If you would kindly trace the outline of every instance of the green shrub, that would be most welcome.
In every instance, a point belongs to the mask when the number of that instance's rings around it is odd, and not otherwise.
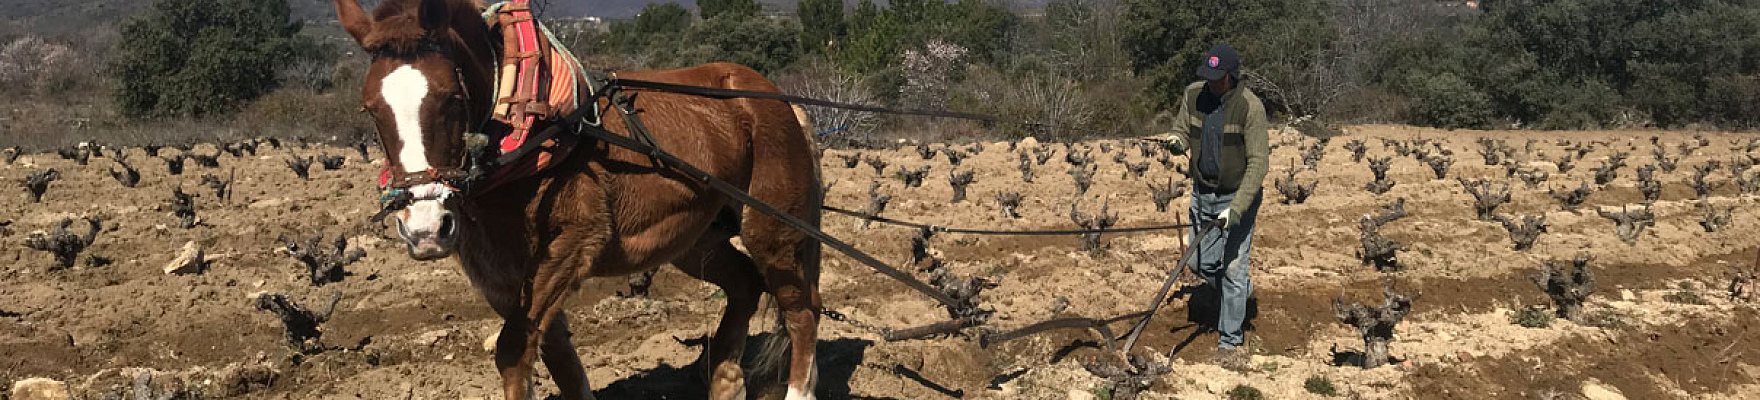
[[[1337,395],[1336,389],[1331,381],[1327,377],[1316,375],[1307,378],[1304,382],[1304,388],[1310,393],[1325,396],[1333,396]]]
[[[696,0],[701,19],[708,20],[724,15],[730,15],[742,17],[756,16],[762,8],[755,0]]]
[[[1263,393],[1257,388],[1242,384],[1244,385],[1237,385],[1227,392],[1227,397],[1231,400],[1260,400],[1264,399]]]
[[[612,49],[627,54],[637,54],[666,49],[665,46],[673,45],[693,23],[689,10],[676,3],[649,3],[632,19],[616,22],[610,25],[607,41]]]
[[[1328,3],[1322,0],[1280,0],[1245,2],[1225,2],[1186,0],[1127,0],[1125,14],[1119,28],[1121,39],[1134,71],[1154,80],[1149,92],[1156,95],[1156,104],[1163,106],[1176,103],[1183,87],[1198,79],[1194,74],[1203,53],[1217,43],[1228,42],[1242,54],[1243,69],[1274,80],[1292,79],[1298,82],[1277,82],[1289,90],[1311,82],[1299,82],[1300,74],[1320,58],[1310,53],[1330,46],[1338,34],[1330,19]],[[1261,97],[1271,103],[1280,100],[1261,91]]]
[[[1556,317],[1552,311],[1539,307],[1526,307],[1514,312],[1510,317],[1510,323],[1529,328],[1547,328]]]
[[[1602,81],[1591,79],[1585,79],[1577,82],[1544,84],[1536,83],[1535,86],[1543,86],[1553,88],[1538,103],[1542,104],[1542,116],[1532,125],[1542,129],[1594,129],[1606,126],[1612,121],[1616,109],[1621,106],[1618,102],[1621,97],[1618,92]]]
[[[1694,291],[1686,290],[1678,290],[1662,296],[1663,300],[1671,303],[1691,305],[1708,305],[1710,302]]]
[[[1395,38],[1381,44],[1367,83],[1386,88],[1416,101],[1408,122],[1440,126],[1460,126],[1485,121],[1512,120],[1533,128],[1558,129],[1641,126],[1680,126],[1697,122],[1713,122],[1734,127],[1755,126],[1756,88],[1748,77],[1760,74],[1760,40],[1760,3],[1720,1],[1656,2],[1612,0],[1482,1],[1481,11],[1458,18],[1429,34]],[[1461,104],[1488,104],[1491,115],[1459,115],[1453,111]]]
[[[765,73],[777,72],[794,62],[801,53],[799,40],[800,26],[792,20],[775,20],[764,17],[728,12],[696,24],[686,31],[678,48],[682,49],[678,66],[708,62],[731,62],[741,64]]]
[[[1415,102],[1408,111],[1410,121],[1417,124],[1445,128],[1481,128],[1489,126],[1493,120],[1495,111],[1489,97],[1474,87],[1464,79],[1448,71],[1434,75],[1409,77],[1406,93]]]
[[[1633,327],[1629,321],[1630,317],[1623,313],[1609,309],[1603,309],[1585,312],[1583,319],[1582,325],[1610,329],[1623,329]]]
[[[1749,128],[1760,127],[1760,75],[1728,75],[1709,78],[1705,100],[1714,121],[1722,125],[1735,128]]]

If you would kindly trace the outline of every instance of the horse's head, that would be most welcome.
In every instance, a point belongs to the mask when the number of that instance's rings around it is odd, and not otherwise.
[[[413,257],[422,261],[451,255],[459,233],[459,223],[448,206],[456,190],[449,182],[464,175],[465,133],[486,119],[493,100],[488,30],[477,12],[478,4],[471,0],[387,0],[368,15],[356,0],[335,0],[339,20],[346,31],[374,58],[363,79],[363,110],[372,116],[387,157],[383,184],[389,189],[407,191],[407,205],[391,214]]]

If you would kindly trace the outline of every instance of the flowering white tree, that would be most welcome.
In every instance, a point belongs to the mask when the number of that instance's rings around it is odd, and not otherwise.
[[[0,47],[0,90],[14,90],[18,89],[33,90],[47,83],[55,73],[71,66],[76,56],[72,49],[65,45],[49,42],[35,36],[25,36]]]
[[[908,102],[914,108],[940,109],[945,108],[948,95],[957,79],[955,73],[963,70],[969,50],[964,47],[938,39],[931,39],[919,49],[906,50],[902,55],[903,59],[902,66],[906,82],[900,89],[900,98]]]

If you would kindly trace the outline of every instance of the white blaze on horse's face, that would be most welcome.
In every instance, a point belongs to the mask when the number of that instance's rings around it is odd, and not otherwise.
[[[430,94],[432,86],[428,78],[419,70],[410,65],[402,65],[383,77],[380,87],[380,96],[391,111],[399,147],[396,159],[403,172],[427,171],[431,168],[424,139],[421,111]],[[408,206],[396,213],[396,224],[400,235],[405,240],[412,257],[418,260],[438,259],[450,255],[456,240],[458,225],[451,212],[446,209],[445,204],[453,189],[441,183],[429,183],[408,188],[413,199]]]
[[[430,91],[429,81],[421,71],[410,65],[404,65],[394,70],[383,78],[380,88],[381,96],[393,115],[397,137],[401,146],[397,159],[406,172],[424,171],[430,168],[423,139],[420,110]]]

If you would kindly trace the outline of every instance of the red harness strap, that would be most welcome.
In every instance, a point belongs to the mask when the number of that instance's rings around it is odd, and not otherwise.
[[[513,0],[500,6],[496,22],[502,27],[504,35],[503,56],[497,88],[497,104],[494,115],[510,125],[512,129],[499,143],[501,152],[508,152],[522,144],[538,117],[526,107],[537,99],[537,82],[539,73],[536,60],[542,54],[528,0]]]

